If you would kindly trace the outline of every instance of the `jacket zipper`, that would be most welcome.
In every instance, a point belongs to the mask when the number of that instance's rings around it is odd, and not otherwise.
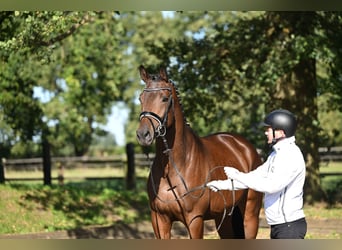
[[[286,217],[284,209],[285,201],[285,195],[287,188],[286,186],[284,190],[280,195],[281,209],[281,210],[285,223],[287,223]]]

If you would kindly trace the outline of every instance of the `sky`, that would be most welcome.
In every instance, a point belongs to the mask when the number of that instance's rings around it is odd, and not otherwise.
[[[107,124],[103,127],[104,129],[113,134],[118,145],[121,146],[125,145],[126,141],[125,140],[125,131],[124,129],[126,121],[127,121],[129,112],[127,108],[125,108],[123,103],[117,103],[119,104],[113,106],[112,109],[111,115],[109,115]]]

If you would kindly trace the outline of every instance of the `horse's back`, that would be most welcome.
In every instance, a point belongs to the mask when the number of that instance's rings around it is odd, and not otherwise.
[[[244,172],[248,172],[254,169],[261,164],[261,159],[255,147],[244,137],[240,135],[226,132],[227,133],[220,133],[211,134],[201,138],[201,139],[206,151],[212,155],[212,161],[214,161],[216,165],[222,165],[235,167]]]

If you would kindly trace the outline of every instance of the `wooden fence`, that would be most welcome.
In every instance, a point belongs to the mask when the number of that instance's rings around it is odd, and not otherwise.
[[[320,160],[323,161],[327,162],[331,161],[335,161],[340,162],[342,161],[342,146],[337,146],[335,147],[321,147],[319,148]]]
[[[57,169],[59,172],[57,177],[51,177],[51,171],[44,171],[43,158],[15,159],[3,159],[0,163],[0,183],[4,183],[7,181],[31,181],[42,180],[43,178],[6,178],[5,174],[5,170],[32,171],[43,171],[44,175],[50,174],[47,179],[56,180],[57,179],[59,183],[63,183],[65,178],[63,172],[70,168],[87,167],[94,167],[109,166],[112,168],[120,168],[126,170],[126,184],[129,189],[133,189],[135,186],[135,169],[140,168],[149,167],[154,157],[154,154],[149,154],[149,160],[145,154],[135,154],[133,144],[128,144],[126,148],[126,154],[103,157],[90,157],[86,156],[78,157],[51,157],[51,162],[52,168]],[[341,147],[323,148],[323,147],[319,149],[320,157],[323,162],[333,161],[342,162],[342,145]],[[321,177],[334,175],[332,176],[342,175],[342,168],[340,173],[325,173],[321,174]],[[95,177],[86,178],[90,180],[109,179],[105,177]],[[46,179],[45,175],[44,179]]]
[[[44,180],[44,184],[50,185],[52,180],[56,180],[62,185],[65,179],[64,173],[69,169],[84,168],[94,168],[109,167],[112,169],[120,169],[125,170],[126,185],[128,189],[134,189],[136,176],[135,174],[136,168],[145,168],[149,167],[154,157],[154,154],[149,154],[149,158],[144,154],[135,154],[133,144],[127,144],[126,149],[126,154],[103,157],[91,157],[87,156],[77,157],[51,157],[49,167],[50,169],[45,169],[44,158],[11,159],[1,159],[0,164],[0,183],[4,183],[8,181],[37,181]],[[6,177],[6,170],[17,171],[43,171],[43,177],[30,177],[10,178]],[[102,177],[95,176],[85,178],[88,180],[112,179],[116,177]],[[58,177],[52,177],[51,175],[51,168],[58,171]]]

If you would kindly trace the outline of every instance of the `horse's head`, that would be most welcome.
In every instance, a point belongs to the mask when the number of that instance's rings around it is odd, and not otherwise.
[[[142,65],[139,68],[141,78],[145,83],[145,87],[139,98],[141,104],[140,123],[136,133],[138,142],[144,146],[150,146],[156,137],[163,136],[166,134],[167,127],[172,123],[173,117],[171,110],[173,99],[173,84],[169,82],[167,74],[165,69],[161,69],[158,75],[150,75]]]

